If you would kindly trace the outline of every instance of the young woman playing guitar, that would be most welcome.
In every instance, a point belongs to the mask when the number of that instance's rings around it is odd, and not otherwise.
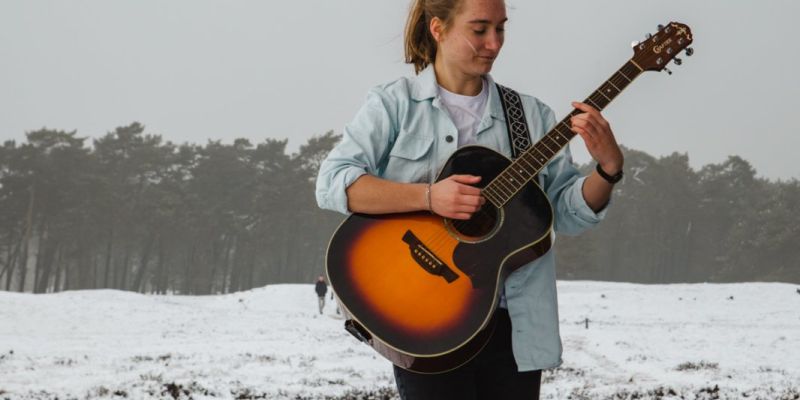
[[[406,62],[414,65],[417,76],[399,80],[371,89],[364,105],[344,130],[342,139],[321,166],[317,182],[317,200],[321,207],[345,213],[378,214],[411,212],[424,210],[455,220],[467,220],[487,202],[478,186],[481,177],[468,175],[452,175],[434,183],[434,177],[442,162],[462,145],[480,145],[510,156],[511,146],[499,93],[489,73],[504,44],[504,27],[508,20],[504,0],[415,0],[412,5],[405,33]],[[550,251],[511,273],[502,285],[502,294],[491,325],[494,330],[486,345],[473,359],[453,370],[436,374],[421,374],[395,366],[395,378],[402,399],[538,399],[541,370],[560,365],[562,352],[558,323],[554,255]],[[613,185],[621,176],[623,157],[609,124],[597,110],[586,104],[577,102],[572,105],[583,112],[571,118],[572,130],[581,137],[599,167],[583,178],[573,166],[568,147],[553,158],[539,173],[539,182],[553,208],[553,230],[559,233],[576,234],[596,224],[603,218]],[[551,109],[534,97],[522,95],[522,105],[532,140],[536,141],[552,128],[556,120]]]

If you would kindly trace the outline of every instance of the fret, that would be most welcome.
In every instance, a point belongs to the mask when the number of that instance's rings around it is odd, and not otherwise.
[[[500,176],[511,188],[513,192],[517,192],[519,189],[518,179],[514,178],[513,174],[507,169],[506,172],[502,173]]]
[[[507,188],[503,188],[503,187],[496,177],[492,182],[492,186],[495,191],[499,194],[501,198],[509,198],[513,196],[513,193],[511,193],[507,192]]]
[[[495,196],[490,190],[487,190],[488,186],[481,191],[481,195],[485,198],[493,205],[497,207],[501,206],[503,204]]]
[[[602,90],[595,93],[598,93],[603,96],[606,100],[608,100],[609,103],[612,99],[604,94]]]
[[[508,198],[512,197],[515,193],[515,191],[511,188],[507,186],[506,186],[501,174],[497,177],[495,178],[493,182],[498,182],[497,187],[503,195],[508,197]]]
[[[519,163],[515,160],[508,169],[508,171],[514,173],[518,177],[523,179],[527,179],[526,178],[524,169],[520,167]]]
[[[537,168],[536,168],[525,159],[525,154],[523,154],[517,159],[528,165],[529,168],[533,170],[537,170]]]
[[[607,83],[608,83],[612,86],[617,90],[617,93],[620,93],[621,91],[621,89],[614,84],[612,80],[608,80]]]
[[[496,197],[501,205],[506,203],[510,198],[510,196],[504,194],[498,189],[498,185],[494,184],[489,184],[491,185],[487,185],[486,189],[490,189],[491,193]]]
[[[514,165],[519,163],[515,162],[511,164],[511,167],[509,167],[509,171],[512,172],[517,175],[518,179],[519,180],[524,182],[525,181],[529,179],[531,177],[525,175],[525,170],[518,165]]]
[[[537,146],[532,147],[532,148],[535,152],[539,152],[540,155],[544,157],[537,157],[537,160],[541,165],[543,167],[549,159],[550,157],[546,155],[540,151],[539,150]]]
[[[514,193],[518,192],[524,182],[514,177],[514,174],[510,172],[506,173],[504,173],[506,180],[511,187],[514,191]]]
[[[546,141],[550,141],[552,143],[550,144],[555,144],[555,150],[554,150],[549,146],[547,146],[552,152],[555,155],[563,146],[555,140],[552,136],[553,135],[545,135],[541,141],[542,141],[542,143],[546,145]]]
[[[559,132],[558,133],[556,128],[553,130],[557,132],[551,132],[552,133],[546,136],[547,137],[559,148],[559,149],[563,147],[568,141],[564,143],[560,142],[560,138],[564,138],[564,135]]]
[[[567,128],[568,131],[574,134],[574,133],[569,125],[567,125],[565,121],[568,119],[566,117],[564,121],[563,119],[559,124],[560,125],[562,125]],[[559,132],[563,134],[563,132],[559,131]]]
[[[632,80],[627,76],[620,70],[620,71],[616,72],[625,78],[628,82],[632,82]]]
[[[635,76],[642,72],[642,69],[637,65],[631,61],[625,65],[620,69],[624,70],[627,74],[625,75],[630,75]],[[636,66],[636,69],[632,68]]]
[[[538,170],[542,168],[543,164],[539,164],[532,154],[529,149],[526,153],[525,153],[519,158],[524,159],[525,163],[531,166],[532,175],[536,175],[534,174],[539,171]]]
[[[603,105],[599,103],[590,96],[591,97],[587,98],[587,103],[591,103],[591,105],[593,105],[596,110],[601,111],[603,110]]]
[[[491,184],[488,185],[482,189],[482,193],[489,194],[494,198],[497,199],[500,197],[499,195]]]
[[[563,147],[569,143],[569,139],[567,139],[560,133],[555,135],[550,135],[549,138],[555,145],[557,147],[557,151],[554,153],[558,153]],[[558,139],[561,138],[566,139],[563,142]]]
[[[554,154],[558,151],[555,151],[549,146],[545,143],[545,139],[548,137],[546,136],[538,143],[537,144],[537,145],[541,144],[543,147],[547,148],[548,152],[549,150],[551,154]],[[549,155],[548,158],[550,157]]]
[[[532,151],[534,147],[530,147],[523,155],[523,157],[527,157],[525,161],[529,161],[530,164],[534,166],[534,171],[539,169],[544,165],[539,163]]]
[[[516,192],[519,188],[521,180],[522,181],[519,177],[515,176],[515,172],[514,169],[509,167],[504,171],[501,175],[512,188]]]
[[[557,140],[559,137],[564,138],[565,142],[563,143],[562,144],[559,140],[558,142],[561,146],[565,146],[570,141],[573,136],[574,138],[574,133],[570,130],[568,128],[568,133],[566,134],[561,131],[559,125],[556,125],[553,131],[557,132],[559,135],[556,136]]]

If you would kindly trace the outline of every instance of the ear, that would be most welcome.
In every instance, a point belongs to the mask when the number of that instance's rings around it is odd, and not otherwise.
[[[433,17],[430,22],[429,27],[430,32],[432,36],[437,43],[441,41],[443,35],[444,29],[444,22],[437,17]]]

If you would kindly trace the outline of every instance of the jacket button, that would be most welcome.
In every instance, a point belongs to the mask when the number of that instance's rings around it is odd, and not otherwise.
[[[453,142],[454,139],[452,135],[447,135],[445,138],[446,142],[450,143]]]

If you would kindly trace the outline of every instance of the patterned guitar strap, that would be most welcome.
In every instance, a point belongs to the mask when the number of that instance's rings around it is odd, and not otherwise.
[[[496,83],[500,95],[501,101],[506,118],[507,129],[512,153],[512,159],[516,160],[527,148],[531,146],[530,133],[524,112],[520,95],[514,90]]]
[[[515,160],[531,146],[531,139],[529,127],[526,119],[520,95],[514,90],[499,84],[496,84],[500,95],[501,101],[506,118],[507,129],[509,137],[509,141],[513,160]],[[540,256],[547,252],[551,246],[551,235],[527,249],[535,252]],[[533,179],[538,183],[538,174]]]

